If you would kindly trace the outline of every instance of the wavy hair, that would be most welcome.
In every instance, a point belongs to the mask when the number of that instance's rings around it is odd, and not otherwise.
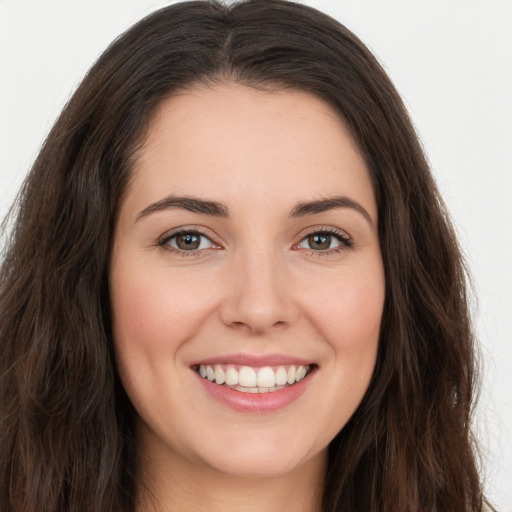
[[[326,101],[340,116],[354,138],[372,176],[378,207],[380,244],[385,271],[386,291],[377,365],[366,396],[346,426],[330,444],[323,503],[323,512],[477,512],[484,503],[470,427],[476,374],[474,342],[468,312],[465,269],[454,233],[410,119],[393,85],[369,50],[343,25],[312,8],[283,0],[249,0],[230,5],[202,0],[171,5],[143,19],[115,41],[90,70],[53,127],[19,194],[0,272],[0,507],[3,512],[109,512],[134,510],[136,484],[139,480],[134,430],[135,413],[119,381],[114,362],[108,286],[108,267],[116,214],[131,174],[134,155],[155,106],[177,91],[199,83],[208,84],[231,81],[262,89],[290,89],[308,92]]]

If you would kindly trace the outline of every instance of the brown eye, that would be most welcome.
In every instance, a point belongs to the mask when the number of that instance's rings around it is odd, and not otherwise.
[[[176,244],[179,249],[186,250],[194,250],[199,248],[201,242],[200,237],[196,234],[190,233],[186,233],[188,234],[183,234],[176,237]]]
[[[343,233],[324,231],[316,231],[304,237],[296,247],[302,249],[306,249],[315,251],[328,253],[332,251],[333,253],[337,249],[347,248],[351,247],[352,243],[349,237]]]
[[[212,248],[214,244],[208,237],[199,233],[191,231],[193,232],[184,232],[178,233],[168,238],[164,243],[180,251],[192,251]]]
[[[327,234],[314,234],[307,237],[309,248],[316,250],[326,250],[331,248],[331,242],[332,236]]]

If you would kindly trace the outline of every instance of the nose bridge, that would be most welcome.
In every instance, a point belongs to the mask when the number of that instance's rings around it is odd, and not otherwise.
[[[286,276],[286,267],[281,260],[281,258],[274,248],[268,246],[255,248],[250,246],[239,250],[233,258],[230,274],[228,278],[230,282],[223,303],[222,311],[223,321],[230,326],[243,327],[253,332],[262,332],[274,326],[290,323],[294,316],[294,303],[290,283]]]

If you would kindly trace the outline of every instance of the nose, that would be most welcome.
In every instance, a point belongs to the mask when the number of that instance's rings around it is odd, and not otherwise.
[[[273,329],[290,325],[298,317],[298,310],[294,297],[292,280],[289,278],[285,263],[274,254],[272,250],[254,252],[250,254],[239,254],[229,266],[224,296],[220,308],[220,316],[224,324],[230,327],[253,334],[261,334]]]

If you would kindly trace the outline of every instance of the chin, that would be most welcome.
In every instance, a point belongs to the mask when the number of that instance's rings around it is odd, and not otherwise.
[[[227,449],[214,450],[217,453],[211,453],[211,446],[203,460],[209,466],[219,472],[232,476],[244,478],[267,478],[281,476],[299,471],[302,466],[316,463],[323,460],[327,452],[326,448],[316,450],[311,447],[301,446],[301,442],[291,442],[290,436],[286,439],[269,439],[264,435],[259,438],[239,443],[233,441]]]

